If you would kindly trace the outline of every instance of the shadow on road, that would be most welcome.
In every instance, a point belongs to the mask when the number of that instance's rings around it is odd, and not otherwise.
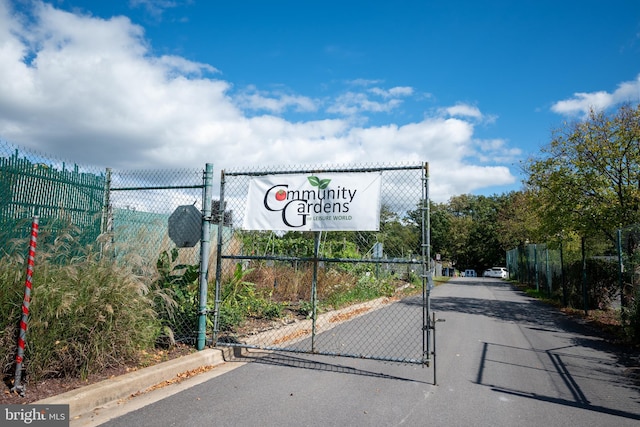
[[[304,357],[281,353],[256,350],[244,351],[236,351],[232,361],[259,363],[263,364],[314,370],[364,376],[385,379],[418,383],[431,384],[431,383],[410,378],[386,374],[333,363],[322,362]],[[329,357],[327,356],[308,356],[311,357]],[[374,363],[384,363],[382,362],[371,362]]]
[[[640,386],[637,380],[623,375],[621,367],[638,365],[638,354],[631,349],[620,347],[606,341],[603,334],[576,319],[571,318],[542,302],[526,296],[506,282],[490,281],[462,281],[452,283],[459,286],[487,286],[498,299],[489,299],[468,297],[434,296],[431,300],[431,309],[439,314],[449,312],[490,317],[500,321],[518,324],[526,338],[552,333],[557,337],[566,337],[566,344],[553,348],[523,348],[488,342],[484,342],[475,383],[486,386],[497,392],[559,404],[640,421],[640,414],[618,406],[615,398],[608,407],[605,401],[591,398],[584,393],[584,386],[588,383],[602,390],[610,390],[614,396],[617,388],[637,392]],[[488,367],[495,373],[498,366],[504,366],[510,369],[543,371],[555,381],[559,390],[563,390],[571,397],[552,397],[529,390],[518,390],[505,385],[494,384],[509,381],[494,376],[494,382],[490,378]],[[508,291],[503,300],[496,294],[502,291]],[[596,352],[577,351],[578,348],[595,350]],[[544,340],[540,342],[554,342],[551,340]],[[614,357],[606,357],[603,353]]]
[[[605,414],[617,416],[630,419],[640,420],[640,414],[626,411],[609,408],[603,406],[563,399],[529,393],[497,387],[491,387],[494,391],[521,397],[529,398],[543,402],[553,403],[566,406],[592,411]]]
[[[603,333],[594,328],[588,326],[578,319],[571,318],[545,303],[527,296],[507,282],[482,279],[479,281],[467,281],[449,282],[457,286],[467,286],[476,287],[480,285],[490,288],[494,293],[503,291],[518,294],[518,299],[493,299],[462,297],[444,297],[432,296],[431,301],[431,310],[435,312],[454,312],[491,317],[506,322],[514,322],[532,329],[551,332],[569,332],[595,338],[605,338]],[[617,346],[595,339],[591,341],[591,346],[600,350],[608,351]]]

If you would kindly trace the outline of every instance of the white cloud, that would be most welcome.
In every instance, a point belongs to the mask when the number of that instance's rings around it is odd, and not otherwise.
[[[203,72],[216,73],[220,72],[216,68],[209,65],[186,60],[185,58],[171,55],[164,55],[157,60],[157,64],[160,65],[165,66],[168,73],[174,72],[178,75],[183,74],[198,77],[202,77]]]
[[[453,106],[442,109],[448,115],[455,117],[467,117],[477,119],[482,119],[482,113],[477,107],[465,104],[460,103]]]
[[[360,78],[362,79],[356,79],[346,82],[349,84],[355,86],[369,86],[379,84],[383,82],[382,80],[376,79],[364,79]]]
[[[272,113],[282,113],[290,108],[298,112],[312,112],[318,110],[317,102],[308,97],[296,95],[292,95],[279,91],[268,92],[259,90],[253,86],[251,86],[235,97],[235,103],[241,108],[249,110],[260,110]]]
[[[381,88],[376,87],[369,90],[369,92],[382,97],[386,99],[386,98],[390,98],[408,96],[412,95],[414,91],[412,87],[394,87],[390,89],[386,90]]]
[[[471,193],[476,190],[482,188],[503,185],[509,185],[513,184],[515,180],[509,169],[504,166],[482,167],[483,166],[454,164],[448,166],[443,163],[438,163],[431,168],[431,176],[437,176],[446,177],[446,179],[432,179],[430,182],[430,191],[436,201],[444,201],[441,197],[444,194],[454,195]]]
[[[486,125],[495,123],[498,118],[496,115],[487,115],[482,113],[480,109],[476,106],[463,103],[458,103],[452,106],[439,108],[438,113],[446,117],[455,117],[474,122],[474,123]]]
[[[460,104],[448,109],[449,116],[437,114],[412,123],[365,126],[353,116],[364,117],[369,113],[383,114],[394,111],[415,92],[412,87],[400,86],[385,89],[381,80],[355,80],[362,91],[351,91],[329,99],[320,100],[289,93],[285,90],[267,92],[252,88],[236,90],[232,83],[218,78],[216,67],[175,56],[154,56],[144,37],[144,29],[122,16],[107,20],[68,13],[43,4],[33,10],[33,21],[18,17],[8,10],[8,0],[0,1],[0,139],[80,164],[126,169],[198,168],[211,161],[217,169],[289,164],[368,164],[416,161],[429,161],[431,170],[431,198],[444,202],[453,195],[469,192],[489,186],[510,184],[516,180],[505,166],[469,166],[469,153],[490,153],[507,147],[485,147],[474,140],[474,126],[483,116],[478,108]],[[292,110],[315,116],[309,120],[294,122],[284,118]],[[326,105],[334,118],[324,117]]]
[[[551,108],[556,113],[569,116],[579,115],[586,116],[591,110],[600,111],[604,110],[613,106],[629,102],[636,102],[640,101],[640,74],[635,80],[621,83],[613,93],[602,91],[587,93],[582,92],[574,94],[572,98],[556,102]]]
[[[327,108],[327,112],[345,115],[349,116],[369,112],[379,113],[382,112],[388,112],[399,106],[403,102],[399,99],[389,99],[382,102],[370,99],[365,93],[348,92],[337,97],[333,104]]]
[[[414,89],[410,87],[401,87],[399,86],[386,89],[377,86],[365,89],[365,92],[360,92],[350,91],[338,96],[331,103],[326,111],[333,114],[338,114],[348,116],[356,116],[365,113],[387,113],[399,107],[403,102],[402,98],[410,96],[414,93]],[[381,83],[379,80],[370,80],[360,79],[349,82],[352,86],[361,86],[366,87]]]
[[[470,155],[482,164],[486,163],[489,164],[512,163],[522,156],[522,150],[515,148],[510,148],[505,140],[501,139],[479,139],[474,141],[475,146]]]
[[[178,4],[178,2],[170,0],[129,0],[130,5],[133,7],[142,7],[152,16],[157,19],[161,19],[163,13],[166,9],[175,8]]]

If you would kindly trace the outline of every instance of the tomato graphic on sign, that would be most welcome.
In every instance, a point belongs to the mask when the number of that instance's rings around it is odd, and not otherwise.
[[[286,196],[286,192],[285,191],[281,189],[282,190],[277,191],[275,195],[275,197],[277,201],[281,201],[285,200]]]

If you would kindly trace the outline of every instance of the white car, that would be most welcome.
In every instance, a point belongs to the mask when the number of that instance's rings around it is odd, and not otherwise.
[[[506,279],[508,276],[508,271],[503,267],[491,267],[493,268],[484,271],[483,275],[484,277],[488,277]]]

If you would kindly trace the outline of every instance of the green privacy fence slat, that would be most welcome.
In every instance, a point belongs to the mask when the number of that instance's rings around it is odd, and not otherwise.
[[[0,224],[7,238],[24,237],[25,230],[16,226],[20,221],[36,213],[42,217],[44,227],[53,225],[55,221],[83,228],[83,233],[88,241],[94,240],[100,233],[100,223],[105,185],[104,173],[81,173],[76,165],[71,171],[66,168],[64,163],[57,167],[38,162],[33,154],[16,149],[10,152],[11,147],[0,142]]]

